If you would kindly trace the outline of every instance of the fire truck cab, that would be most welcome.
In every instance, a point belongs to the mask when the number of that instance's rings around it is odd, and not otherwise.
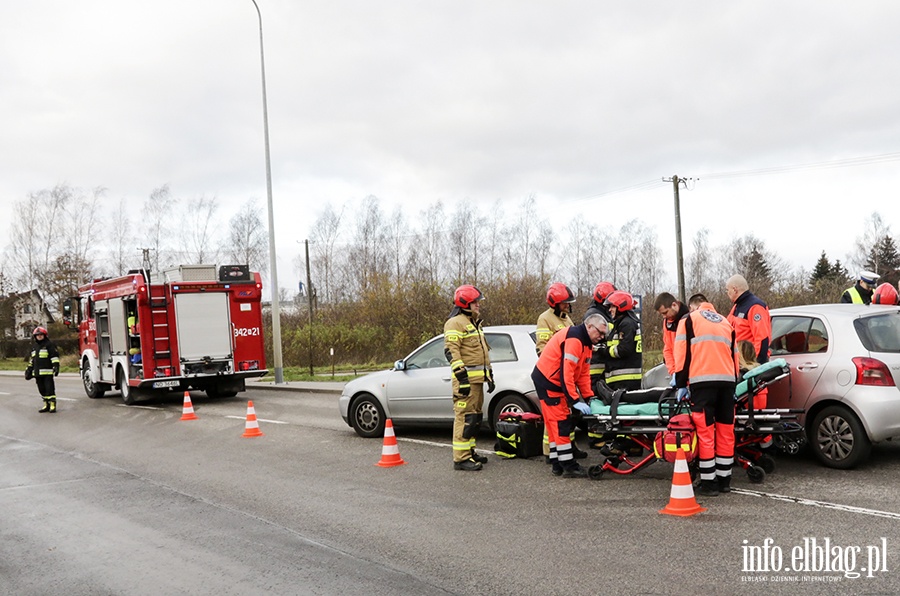
[[[232,397],[245,389],[245,379],[266,375],[262,324],[260,275],[243,265],[184,265],[152,275],[145,270],[133,270],[121,277],[96,280],[80,288],[78,297],[70,299],[64,307],[64,322],[78,325],[81,375],[86,394],[91,398],[100,398],[109,390],[117,388],[126,404],[166,393],[193,389],[205,391],[210,397]]]

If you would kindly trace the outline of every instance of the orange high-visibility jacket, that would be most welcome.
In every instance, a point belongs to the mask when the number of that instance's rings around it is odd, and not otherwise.
[[[717,313],[711,303],[702,303],[698,309],[679,321],[674,348],[674,354],[676,371],[676,385],[680,387],[708,382],[735,382],[739,373],[739,361],[734,330],[725,317]]]
[[[675,373],[674,347],[678,324],[683,317],[689,314],[689,308],[684,304],[679,302],[679,310],[674,321],[670,321],[664,318],[662,335],[663,343],[663,355],[666,368],[670,376]]]
[[[565,396],[569,405],[579,398],[579,390],[582,397],[587,400],[593,396],[590,379],[590,362],[593,352],[591,340],[584,323],[563,329],[554,334],[545,346],[537,362],[532,378],[537,385],[546,390],[550,397]]]
[[[771,338],[771,320],[768,307],[763,301],[747,290],[736,299],[727,319],[734,329],[737,341],[747,340],[753,344],[757,357],[757,361],[761,364],[768,362],[769,358],[769,345]]]

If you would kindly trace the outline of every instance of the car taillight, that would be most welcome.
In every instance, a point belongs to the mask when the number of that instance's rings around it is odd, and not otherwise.
[[[883,386],[894,386],[895,384],[892,376],[886,365],[880,361],[876,359],[865,357],[856,357],[852,359],[857,371],[856,385]]]

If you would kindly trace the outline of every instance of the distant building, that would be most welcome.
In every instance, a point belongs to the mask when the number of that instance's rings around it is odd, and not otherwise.
[[[29,291],[11,294],[5,298],[12,315],[3,331],[6,336],[18,339],[30,339],[33,329],[38,326],[46,327],[54,322],[54,318],[37,289]]]

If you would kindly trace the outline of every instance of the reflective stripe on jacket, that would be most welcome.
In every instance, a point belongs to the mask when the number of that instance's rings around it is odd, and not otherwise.
[[[573,322],[567,313],[560,311],[559,316],[553,308],[549,308],[539,316],[536,326],[536,344],[535,348],[538,355],[540,355],[546,344],[555,333],[560,330],[572,326]]]
[[[444,347],[453,371],[457,370],[460,364],[466,368],[470,383],[484,383],[485,370],[490,367],[489,349],[481,327],[481,320],[473,320],[467,313],[463,312],[446,320],[444,327]]]
[[[639,320],[634,313],[627,311],[615,319],[611,335],[607,341],[607,357],[605,367],[605,378],[607,383],[613,383],[621,381],[634,380],[640,381],[642,377],[642,340]]]
[[[586,399],[593,397],[590,380],[590,362],[593,351],[591,341],[584,323],[558,331],[550,338],[540,356],[532,374],[535,385],[544,389],[551,398],[565,397],[569,405],[579,398],[579,394]]]
[[[703,303],[698,309],[679,321],[674,348],[674,355],[676,370],[676,383],[678,387],[708,382],[735,382],[739,374],[739,362],[735,332],[725,317],[717,313],[711,303]]]

